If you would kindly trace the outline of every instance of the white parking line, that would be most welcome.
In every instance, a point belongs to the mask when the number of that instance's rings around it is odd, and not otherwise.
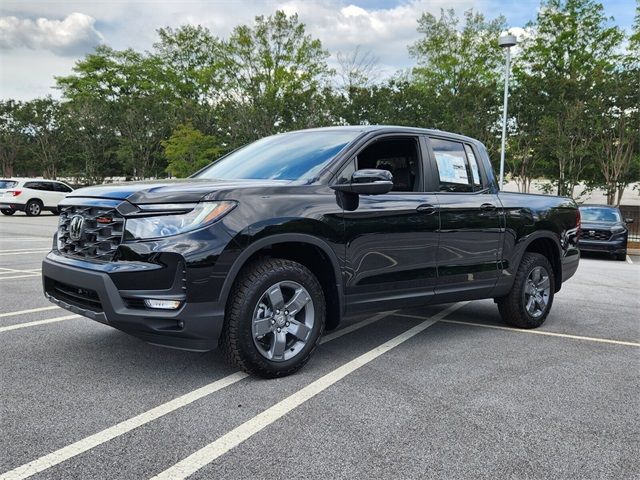
[[[81,317],[78,315],[71,315],[69,316],[65,316],[48,319],[29,322],[0,327],[0,333],[35,326],[59,322],[74,319]]]
[[[450,320],[441,320],[441,322],[446,323],[471,326],[494,329],[520,333],[559,337],[585,341],[629,346],[640,347],[640,343],[616,340],[594,337],[581,336],[540,330],[526,329],[521,329],[496,325],[475,323],[471,322]],[[417,319],[426,319],[427,317],[400,313],[395,315]]]
[[[441,312],[386,342],[332,371],[254,417],[154,477],[155,480],[166,479],[176,480],[186,478],[251,437],[350,374],[413,337],[461,306],[461,304],[454,304]]]
[[[5,317],[14,316],[24,314],[34,313],[51,310],[57,309],[60,307],[54,306],[49,306],[47,307],[43,307],[25,310],[17,311],[12,312],[0,313],[0,318]]]
[[[170,413],[237,382],[249,376],[242,372],[236,372],[228,376],[183,395],[161,405],[76,442],[0,475],[0,480],[15,480],[24,479],[74,457],[136,428]],[[331,333],[323,337],[320,342],[322,344],[352,332],[386,316],[392,313],[383,313]]]
[[[36,253],[44,253],[50,251],[50,249],[44,249],[40,250],[32,250],[24,251],[4,252],[0,252],[0,256],[15,255],[31,254]]]
[[[27,252],[34,251],[34,250],[43,248],[45,247],[34,247],[30,248],[24,248],[14,249],[0,250],[0,253],[6,253],[23,252]]]
[[[629,255],[627,255],[626,258],[627,263],[632,264],[634,263],[631,259]]]
[[[21,273],[23,273],[41,271],[41,268],[25,269],[17,269],[2,267],[0,267],[0,274]]]
[[[21,278],[36,277],[40,278],[40,274],[36,273],[37,274],[29,274],[14,276],[4,277],[0,277],[0,280],[16,279]]]

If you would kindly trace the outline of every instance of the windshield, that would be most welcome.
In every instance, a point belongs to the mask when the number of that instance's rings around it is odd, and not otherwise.
[[[267,137],[250,144],[217,161],[203,171],[195,175],[196,178],[223,179],[269,179],[292,180],[310,180],[339,153],[342,149],[359,135],[359,131],[336,131],[295,132]]]
[[[7,189],[15,187],[17,185],[17,181],[7,180],[2,179],[1,181],[0,179],[0,189]]]
[[[581,219],[583,221],[590,222],[604,222],[611,223],[620,222],[621,218],[619,213],[617,209],[612,208],[598,207],[580,207]]]

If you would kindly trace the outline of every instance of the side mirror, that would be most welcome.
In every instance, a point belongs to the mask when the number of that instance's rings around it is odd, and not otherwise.
[[[335,184],[330,187],[335,190],[359,194],[371,195],[384,194],[392,190],[393,186],[393,177],[390,171],[378,169],[364,169],[355,171],[352,175],[350,183]]]
[[[634,223],[634,219],[632,218],[625,218],[624,221],[626,224],[630,224]]]

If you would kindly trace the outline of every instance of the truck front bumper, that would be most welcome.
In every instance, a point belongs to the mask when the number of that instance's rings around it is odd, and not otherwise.
[[[114,273],[114,268],[133,274],[137,271],[144,272],[157,267],[139,262],[124,262],[116,267],[112,264],[103,265],[64,257],[51,251],[42,263],[42,273],[44,294],[53,303],[72,312],[113,327],[140,338],[150,343],[180,349],[198,351],[207,351],[216,347],[224,319],[224,306],[216,302],[188,302],[185,295],[181,295],[179,289],[141,291],[132,297],[131,291],[118,290],[110,275]],[[175,310],[162,310],[146,308],[144,298],[156,299],[181,300],[181,306]],[[181,279],[175,278],[178,285]]]

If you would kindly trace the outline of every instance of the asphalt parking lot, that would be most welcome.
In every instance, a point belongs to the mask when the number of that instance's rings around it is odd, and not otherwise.
[[[491,300],[432,307],[347,319],[338,331],[329,333],[308,365],[299,374],[275,381],[246,377],[225,365],[217,351],[204,354],[170,350],[152,346],[103,325],[73,315],[48,303],[41,294],[40,262],[49,247],[58,217],[47,215],[32,219],[19,214],[0,218],[0,432],[0,479],[35,478],[129,479],[148,478],[281,478],[638,478],[640,474],[640,257],[621,262],[596,257],[583,259],[577,275],[562,287],[545,326],[532,332],[505,328]]]

